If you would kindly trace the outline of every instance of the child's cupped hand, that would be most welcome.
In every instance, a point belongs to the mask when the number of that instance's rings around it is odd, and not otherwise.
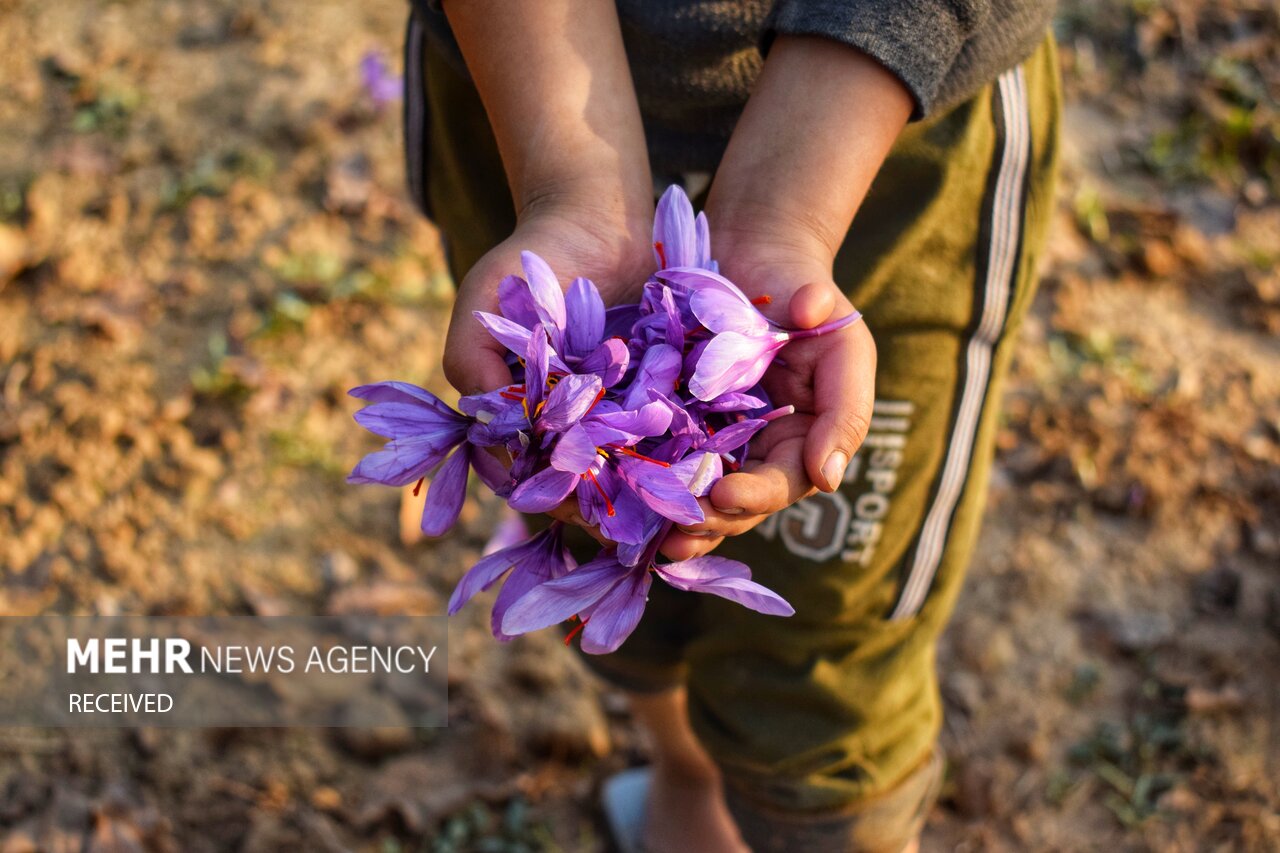
[[[458,288],[444,349],[443,366],[447,380],[463,395],[484,393],[511,383],[512,377],[506,363],[507,349],[487,332],[475,318],[474,311],[499,313],[498,288],[504,276],[522,275],[521,252],[528,251],[540,256],[557,274],[592,279],[607,306],[636,302],[654,265],[650,234],[652,210],[640,217],[625,215],[604,205],[565,199],[552,199],[527,206],[511,236],[483,256],[466,274]],[[603,542],[598,532],[583,521],[573,496],[548,515],[583,528]]]
[[[796,413],[772,422],[752,440],[750,456],[740,472],[727,474],[700,503],[706,518],[701,524],[675,528],[662,545],[663,555],[677,561],[711,553],[726,537],[745,534],[773,514],[816,492],[838,489],[850,459],[867,435],[874,399],[876,347],[866,323],[859,322],[832,334],[795,341],[784,349],[761,380],[774,406],[794,405]],[[833,283],[831,251],[799,230],[771,220],[745,225],[729,223],[717,230],[715,213],[711,213],[712,247],[722,266],[722,272],[752,298],[769,301],[760,309],[775,322],[791,328],[811,328],[854,311],[854,307]]]

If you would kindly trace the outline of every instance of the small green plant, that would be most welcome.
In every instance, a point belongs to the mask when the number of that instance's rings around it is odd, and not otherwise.
[[[1083,183],[1076,193],[1073,202],[1077,227],[1095,243],[1104,244],[1110,239],[1110,226],[1105,207],[1097,189],[1089,183]]]
[[[509,802],[500,813],[497,809],[477,802],[445,821],[429,849],[435,853],[461,853],[468,850],[477,853],[530,853],[557,849],[544,826],[531,820],[530,809],[526,801],[518,797]]]
[[[1160,795],[1172,788],[1186,775],[1182,768],[1190,753],[1181,717],[1167,709],[1153,713],[1139,712],[1124,724],[1104,721],[1098,724],[1091,736],[1073,746],[1069,752],[1070,761],[1095,777],[1104,787],[1103,803],[1123,826],[1132,829],[1157,814]]]
[[[218,331],[210,335],[207,346],[209,357],[208,364],[193,370],[190,375],[191,385],[196,392],[205,397],[222,399],[232,402],[240,402],[247,398],[252,390],[244,381],[239,373],[231,368],[228,351],[228,344],[225,334]]]
[[[71,126],[73,131],[81,134],[100,132],[118,138],[124,137],[128,131],[132,116],[143,101],[141,93],[136,87],[109,78],[101,83],[90,99],[78,107],[73,116]]]
[[[1065,692],[1065,696],[1073,705],[1078,705],[1094,695],[1102,680],[1102,672],[1094,663],[1081,663],[1074,671],[1072,679]]]

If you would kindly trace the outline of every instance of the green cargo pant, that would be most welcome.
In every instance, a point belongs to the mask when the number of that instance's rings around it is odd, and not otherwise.
[[[952,611],[978,531],[993,449],[1001,387],[1011,359],[1014,334],[1032,298],[1051,210],[1061,104],[1054,44],[1048,36],[1035,54],[950,111],[908,127],[890,153],[835,262],[835,279],[865,316],[878,348],[877,398],[870,433],[837,492],[813,496],[777,514],[751,533],[726,542],[717,552],[749,563],[756,579],[783,595],[797,610],[792,618],[767,617],[723,600],[654,584],[645,617],[634,635],[614,655],[587,658],[600,675],[627,689],[652,692],[686,684],[694,730],[724,772],[729,800],[754,849],[898,849],[919,830],[941,773],[933,748],[942,718],[934,646]],[[445,234],[455,279],[512,230],[515,220],[497,151],[479,99],[469,83],[429,50],[406,69],[422,103],[406,103],[410,182]]]

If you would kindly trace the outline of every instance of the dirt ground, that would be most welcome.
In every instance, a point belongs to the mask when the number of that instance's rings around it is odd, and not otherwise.
[[[342,476],[373,442],[352,423],[347,387],[390,376],[444,389],[437,367],[450,290],[432,228],[414,215],[402,187],[398,104],[379,109],[360,86],[359,59],[376,49],[397,69],[404,3],[193,0],[94,2],[0,0],[0,612],[433,612],[493,529],[496,504],[472,499],[457,533],[440,542],[415,541],[391,490],[347,487]],[[1280,849],[1280,55],[1280,9],[1269,0],[1068,1],[1057,22],[1068,95],[1067,152],[1050,260],[1009,386],[991,502],[972,577],[940,655],[951,765],[943,801],[930,820],[925,850],[1273,850]],[[551,635],[499,646],[484,634],[480,607],[455,620],[450,649],[452,724],[448,730],[0,730],[0,852],[92,850],[605,850],[608,844],[593,802],[600,779],[644,755],[618,697],[602,690]]]

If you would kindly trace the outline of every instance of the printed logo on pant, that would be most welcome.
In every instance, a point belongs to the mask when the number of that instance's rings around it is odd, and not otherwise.
[[[833,558],[868,566],[883,532],[883,520],[889,511],[915,407],[907,400],[876,400],[868,437],[849,464],[840,490],[830,494],[817,493],[772,516],[756,529],[768,540],[779,540],[793,554],[819,563]]]

